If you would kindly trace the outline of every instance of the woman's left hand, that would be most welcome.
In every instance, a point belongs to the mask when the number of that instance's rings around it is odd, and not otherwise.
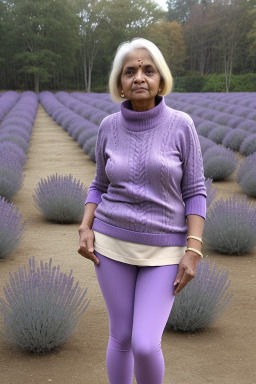
[[[176,288],[174,292],[175,297],[187,284],[190,281],[194,278],[196,274],[196,270],[198,263],[200,259],[200,256],[196,254],[197,253],[191,251],[187,251],[182,258],[179,264],[179,266],[174,285]]]

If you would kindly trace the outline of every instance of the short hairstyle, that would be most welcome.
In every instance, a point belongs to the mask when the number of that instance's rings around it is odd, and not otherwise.
[[[144,48],[148,50],[151,56],[153,61],[157,68],[160,74],[163,84],[160,95],[164,96],[170,93],[172,89],[173,81],[172,75],[170,70],[161,52],[157,46],[149,40],[142,38],[134,38],[133,40],[121,43],[118,48],[115,55],[113,62],[111,71],[109,79],[109,90],[112,100],[116,102],[120,102],[124,100],[120,95],[120,80],[123,66],[123,62],[126,55],[135,49]]]

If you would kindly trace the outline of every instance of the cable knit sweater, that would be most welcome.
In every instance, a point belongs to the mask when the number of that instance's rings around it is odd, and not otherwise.
[[[109,236],[134,243],[161,246],[185,246],[187,229],[186,216],[190,214],[200,215],[205,218],[206,210],[206,190],[205,186],[201,150],[197,134],[192,119],[186,114],[168,107],[165,103],[163,98],[158,98],[158,103],[154,108],[144,112],[136,112],[132,110],[130,101],[123,102],[120,111],[105,118],[100,125],[96,148],[96,177],[90,186],[86,202],[92,202],[97,204],[93,226],[94,230]]]

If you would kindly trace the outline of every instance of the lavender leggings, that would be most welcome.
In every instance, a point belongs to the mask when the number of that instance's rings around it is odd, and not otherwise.
[[[139,267],[115,261],[95,252],[100,261],[100,265],[95,267],[98,281],[108,310],[110,332],[107,353],[107,368],[110,384],[133,384],[133,369],[138,384],[162,384],[164,375],[164,361],[161,346],[161,337],[174,300],[173,285],[178,268],[177,264],[173,265],[157,267]]]

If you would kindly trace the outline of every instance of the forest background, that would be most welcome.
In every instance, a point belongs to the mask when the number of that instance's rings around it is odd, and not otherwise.
[[[175,79],[175,91],[197,92],[206,91],[256,91],[256,0],[166,0],[167,11],[163,10],[156,1],[149,0],[0,0],[0,89],[26,90],[30,89],[39,92],[46,89],[54,91],[61,90],[76,90],[90,92],[107,92],[108,76],[115,51],[120,43],[135,37],[143,37],[152,40],[162,50]]]

